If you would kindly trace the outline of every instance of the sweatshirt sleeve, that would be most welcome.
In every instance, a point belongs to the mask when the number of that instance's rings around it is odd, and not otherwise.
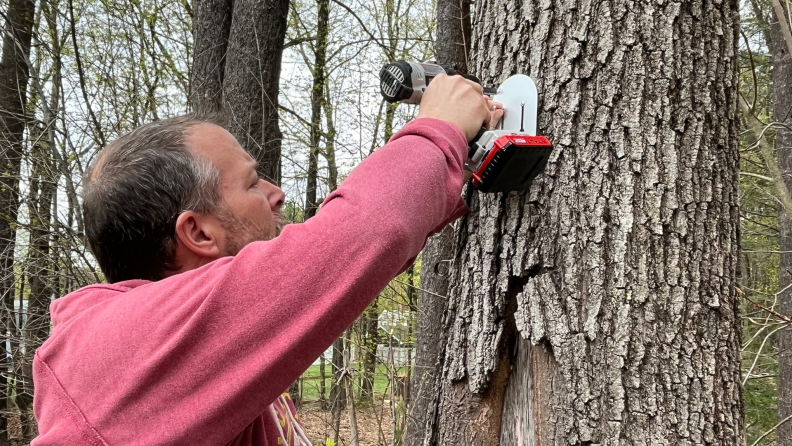
[[[62,386],[83,412],[87,420],[109,444],[223,444],[249,424],[335,340],[423,247],[427,236],[467,210],[460,198],[467,145],[463,134],[455,126],[438,120],[418,119],[405,126],[389,143],[362,162],[326,200],[317,215],[306,223],[287,226],[279,237],[269,241],[251,243],[236,256],[220,259],[199,269],[135,288],[120,297],[99,305],[81,331],[77,322],[59,329],[60,344],[69,348],[50,348],[38,353],[58,375],[58,364],[73,359],[68,372],[58,376]],[[76,364],[73,358],[89,358]]]

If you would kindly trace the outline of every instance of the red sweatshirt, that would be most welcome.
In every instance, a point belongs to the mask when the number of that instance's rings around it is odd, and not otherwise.
[[[34,412],[41,432],[32,445],[285,445],[283,412],[273,413],[280,394],[345,330],[392,278],[404,270],[421,250],[428,236],[468,210],[460,200],[463,164],[468,149],[463,133],[453,125],[433,119],[419,119],[408,124],[385,146],[362,162],[324,203],[320,212],[306,223],[287,226],[277,239],[249,244],[235,257],[224,257],[202,267],[157,282],[137,281],[90,285],[55,301],[51,306],[53,326],[51,337],[37,350],[33,364],[35,388]]]

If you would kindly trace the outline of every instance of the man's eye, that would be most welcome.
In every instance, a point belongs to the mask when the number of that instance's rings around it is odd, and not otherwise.
[[[259,183],[257,179],[250,187],[252,188],[256,188],[258,187],[258,183]]]

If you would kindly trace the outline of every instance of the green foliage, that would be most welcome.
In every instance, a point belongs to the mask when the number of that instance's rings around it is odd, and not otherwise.
[[[778,325],[773,317],[747,300],[752,300],[762,307],[777,310],[779,285],[779,231],[778,202],[773,184],[762,177],[768,177],[767,166],[757,151],[754,143],[758,135],[746,130],[740,135],[741,151],[740,202],[741,228],[741,289],[747,299],[742,301],[743,341],[742,361],[743,365],[744,393],[747,444],[751,445],[760,437],[773,429],[778,422],[776,404],[778,389]],[[762,122],[772,122],[772,61],[765,42],[767,31],[766,20],[755,15],[770,11],[769,2],[755,2],[743,7],[740,61],[740,92],[753,107],[753,113]],[[764,445],[776,444],[775,432],[765,437],[759,444]],[[764,134],[772,140],[772,128]]]

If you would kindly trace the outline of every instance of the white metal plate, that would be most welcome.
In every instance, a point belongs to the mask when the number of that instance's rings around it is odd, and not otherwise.
[[[513,132],[528,133],[526,134],[536,136],[538,95],[536,85],[529,76],[518,74],[510,77],[498,87],[498,93],[491,99],[504,105],[504,115],[497,129]],[[522,113],[524,103],[524,114]]]

